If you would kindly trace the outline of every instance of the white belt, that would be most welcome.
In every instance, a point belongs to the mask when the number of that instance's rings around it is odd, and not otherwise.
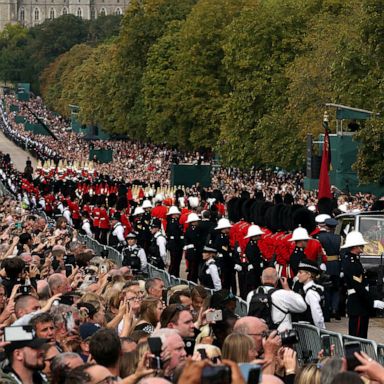
[[[348,289],[347,292],[348,296],[349,296],[356,293],[356,290],[354,289]]]
[[[193,249],[195,246],[192,244],[188,244],[190,245],[186,245],[184,248],[184,250]]]
[[[174,236],[170,236],[170,239],[175,239],[175,237]]]

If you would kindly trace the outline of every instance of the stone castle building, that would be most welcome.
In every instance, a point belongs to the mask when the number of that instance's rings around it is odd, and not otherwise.
[[[123,14],[130,0],[0,0],[0,30],[4,29],[5,25],[12,23],[19,23],[27,27],[31,27],[41,23],[48,19],[53,19],[66,14],[70,14],[87,19],[95,19],[101,15]]]

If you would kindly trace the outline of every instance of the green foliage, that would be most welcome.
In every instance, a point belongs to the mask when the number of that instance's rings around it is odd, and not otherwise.
[[[13,25],[7,25],[4,30],[0,34],[0,80],[13,82],[22,81],[25,77],[26,73],[28,73],[28,68],[29,58],[25,56],[25,49],[28,45],[29,41],[28,33],[27,29],[17,24]]]
[[[4,81],[16,81],[31,82],[34,92],[39,92],[39,79],[42,71],[60,55],[70,50],[74,45],[84,43],[92,44],[94,46],[117,35],[119,31],[119,26],[122,16],[105,16],[92,21],[87,21],[72,15],[68,14],[52,20],[48,20],[41,24],[29,29],[29,30],[19,25],[8,25],[1,34],[0,41],[0,78]]]
[[[243,1],[221,0],[212,1],[208,0],[200,0],[192,9],[185,22],[172,24],[167,32],[152,47],[148,56],[148,60],[143,82],[143,86],[147,111],[148,132],[152,140],[159,142],[165,141],[186,148],[213,147],[217,141],[219,133],[224,97],[228,90],[222,64],[223,54],[222,44],[224,28],[237,16],[242,7]]]
[[[142,91],[142,77],[147,61],[148,50],[165,32],[168,24],[174,20],[183,20],[189,12],[196,0],[148,0],[144,2],[140,0],[132,0],[125,13],[120,34],[116,60],[115,75],[118,80],[113,99],[111,103],[113,115],[116,119],[119,132],[125,133],[130,137],[142,139],[146,137],[146,113]],[[107,122],[102,120],[102,124],[105,128]]]
[[[227,28],[227,36],[224,46],[225,57],[223,61],[225,66],[228,81],[232,89],[224,107],[225,115],[218,147],[225,163],[246,167],[255,164],[272,164],[288,167],[297,165],[301,159],[291,155],[297,148],[298,133],[294,124],[282,113],[287,102],[286,90],[289,83],[284,70],[301,51],[301,41],[306,31],[308,22],[316,2],[306,1],[269,0],[261,2],[245,9]],[[279,148],[287,152],[286,156],[274,149]]]

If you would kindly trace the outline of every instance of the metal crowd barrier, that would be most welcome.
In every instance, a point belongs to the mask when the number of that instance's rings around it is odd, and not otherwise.
[[[321,345],[320,332],[319,328],[309,324],[293,323],[293,327],[297,332],[299,341],[296,345],[296,350],[299,361],[307,362],[316,359],[318,354],[321,349]]]
[[[322,335],[326,335],[330,336],[330,342],[332,346],[332,343],[335,347],[335,356],[343,357],[344,356],[344,352],[342,335],[339,333],[322,329],[320,331],[320,336]]]
[[[384,344],[377,344],[377,352],[378,362],[383,365],[384,365]]]
[[[343,335],[342,338],[343,340],[343,344],[350,342],[359,342],[361,346],[361,350],[363,351],[373,359],[378,361],[377,352],[377,345],[375,341],[371,340],[363,339],[356,337],[347,335]]]
[[[335,356],[344,357],[344,345],[349,342],[360,342],[361,350],[368,354],[373,359],[384,365],[384,344],[378,344],[374,341],[346,335],[343,335],[339,333],[326,330],[322,330],[312,325],[300,323],[293,323],[293,329],[297,330],[299,342],[295,345],[299,360],[306,361],[317,358],[318,352],[322,349],[321,342],[321,335],[329,335],[331,338],[331,344],[335,344]]]

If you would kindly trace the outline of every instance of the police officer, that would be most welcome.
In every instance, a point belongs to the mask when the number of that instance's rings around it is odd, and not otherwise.
[[[180,265],[182,257],[183,248],[184,236],[183,230],[181,224],[179,223],[180,213],[179,209],[175,206],[171,206],[167,215],[167,224],[166,229],[167,243],[167,247],[170,253],[170,262],[169,273],[175,277],[179,277]]]
[[[232,292],[236,293],[236,277],[234,272],[234,261],[232,257],[232,250],[230,244],[229,234],[231,226],[229,220],[225,218],[221,218],[218,223],[215,229],[218,233],[213,242],[212,247],[217,250],[217,262],[218,266],[221,270],[221,274],[223,282],[223,288],[228,290],[232,289]]]
[[[137,238],[136,233],[132,232],[127,235],[126,239],[128,244],[127,247],[122,249],[122,254],[123,258],[122,261],[122,265],[131,267],[132,271],[134,275],[138,274],[142,274],[142,275],[147,273],[147,258],[144,249],[137,245]]]
[[[261,278],[262,272],[264,268],[264,260],[262,256],[261,252],[258,246],[258,241],[264,232],[260,228],[258,225],[251,225],[248,229],[245,239],[250,239],[246,246],[245,251],[243,257],[240,257],[240,266],[241,270],[239,272],[239,267],[235,264],[235,270],[237,270],[239,275],[239,280],[240,292],[244,291],[244,287],[242,288],[244,281],[246,286],[245,289],[245,298],[249,291],[256,289],[257,287],[261,285]]]
[[[293,273],[293,276],[296,276],[299,270],[299,265],[302,260],[306,259],[306,256],[303,250],[307,247],[307,243],[310,238],[306,229],[301,227],[298,227],[293,231],[292,238],[288,241],[295,242],[295,247],[290,257],[290,261],[289,263]]]
[[[332,284],[325,288],[325,312],[329,311],[331,317],[340,320],[340,315],[338,311],[340,299],[340,284],[341,262],[340,253],[341,239],[340,235],[335,234],[334,231],[338,223],[338,221],[332,218],[327,218],[324,222],[324,227],[320,227],[320,232],[315,236],[320,242],[326,254],[327,260],[327,273],[330,277]]]
[[[158,218],[153,218],[150,224],[150,229],[152,236],[148,251],[150,263],[156,267],[161,269],[165,268],[167,260],[167,251],[166,244],[167,242],[165,237],[161,231],[161,222]]]
[[[372,313],[374,308],[384,309],[384,302],[380,300],[375,300],[373,296],[369,291],[368,283],[365,275],[365,271],[360,260],[360,255],[364,252],[364,247],[367,243],[360,232],[356,231],[352,231],[347,234],[345,243],[341,248],[347,250],[342,259],[342,263],[347,289],[348,298],[347,301],[347,313],[349,317],[349,335],[356,336],[362,338],[367,338],[369,319],[370,314]]]
[[[306,259],[300,261],[298,268],[298,272],[297,276],[298,282],[303,287],[299,291],[302,295],[308,307],[306,311],[296,316],[302,321],[307,321],[316,326],[323,329],[325,328],[324,316],[322,308],[324,300],[324,288],[313,281],[320,274],[320,270],[316,262]],[[296,291],[295,286],[293,291]]]
[[[199,268],[199,272],[198,274],[200,283],[204,286],[211,289],[218,290],[222,290],[222,285],[219,270],[214,259],[217,254],[217,250],[211,247],[204,246],[202,256],[203,260],[203,264]]]
[[[109,234],[108,245],[117,249],[122,249],[125,245],[126,247],[126,243],[124,235],[124,228],[119,220],[120,216],[117,212],[112,219],[111,222],[111,233]]]

